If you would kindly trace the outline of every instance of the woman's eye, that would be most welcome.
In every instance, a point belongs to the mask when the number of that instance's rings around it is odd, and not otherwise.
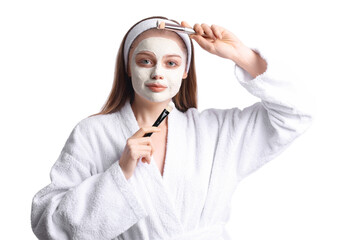
[[[175,62],[171,61],[169,61],[168,64],[169,66],[173,67],[177,65]]]
[[[151,64],[151,61],[147,59],[144,59],[140,60],[141,65],[142,64],[146,64],[145,65]]]

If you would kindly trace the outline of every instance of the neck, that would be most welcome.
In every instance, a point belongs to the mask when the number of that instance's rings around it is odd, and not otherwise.
[[[147,100],[142,98],[136,94],[135,93],[135,98],[132,104],[131,105],[132,110],[140,127],[145,126],[152,126],[162,112],[168,105],[168,103],[172,100],[170,99],[163,102],[151,102]],[[166,118],[160,125],[159,127],[166,126],[167,120]]]

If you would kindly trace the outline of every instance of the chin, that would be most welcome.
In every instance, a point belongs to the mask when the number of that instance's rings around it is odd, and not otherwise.
[[[161,103],[166,102],[172,99],[173,98],[166,97],[162,96],[164,97],[159,98],[161,97],[156,97],[152,98],[151,96],[151,98],[149,97],[147,98],[143,97],[150,102],[155,103]]]
[[[168,99],[148,99],[149,101],[155,103],[159,103],[164,102],[170,100]]]
[[[139,94],[137,93],[138,96],[147,102],[152,103],[159,103],[171,101],[172,99],[177,93],[173,96],[172,96],[169,94],[152,93],[152,94],[148,96],[144,94]],[[135,93],[136,95],[136,92]]]
[[[165,94],[155,93],[153,93],[149,95],[144,95],[143,98],[146,99],[151,102],[156,103],[163,102],[169,99]]]

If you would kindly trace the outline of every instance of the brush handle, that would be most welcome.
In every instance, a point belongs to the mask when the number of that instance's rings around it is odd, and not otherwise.
[[[166,109],[164,109],[162,113],[159,116],[155,122],[152,126],[157,127],[160,125],[163,120],[167,117],[170,112]],[[144,137],[149,137],[151,136],[153,132],[148,133],[144,134],[143,138]]]
[[[165,23],[162,27],[160,22],[157,22],[157,28],[160,29],[164,29],[180,33],[182,33],[190,35],[197,35],[197,34],[193,28],[184,27],[179,25],[169,23]],[[202,37],[209,39],[211,39],[208,35],[204,34],[203,33]],[[217,39],[223,42],[227,43],[227,40],[225,39]]]
[[[154,133],[152,132],[144,134],[143,138],[144,137],[149,137]],[[152,126],[154,127],[158,127],[159,123],[158,126],[155,122]]]

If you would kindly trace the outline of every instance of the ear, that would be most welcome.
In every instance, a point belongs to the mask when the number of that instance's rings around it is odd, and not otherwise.
[[[186,71],[185,71],[183,75],[182,79],[186,79],[188,75]]]

